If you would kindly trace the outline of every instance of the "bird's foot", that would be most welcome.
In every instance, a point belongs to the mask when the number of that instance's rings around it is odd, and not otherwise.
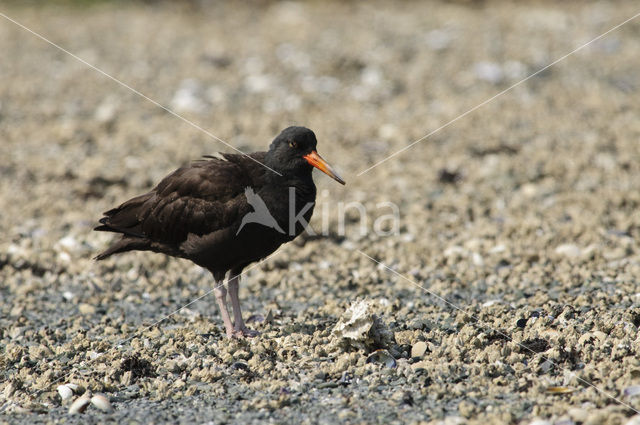
[[[238,329],[234,329],[231,333],[227,333],[227,337],[230,338],[238,338],[236,339],[250,338],[258,336],[260,333],[259,331],[251,329],[248,328],[243,326],[243,327]]]

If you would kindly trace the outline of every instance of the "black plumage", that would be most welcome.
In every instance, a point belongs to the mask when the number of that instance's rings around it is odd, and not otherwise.
[[[310,220],[315,202],[316,190],[312,177],[312,167],[318,168],[343,184],[345,183],[316,152],[316,137],[312,131],[303,127],[289,127],[281,132],[272,142],[268,151],[249,154],[225,154],[194,162],[171,173],[149,192],[131,199],[117,207],[106,212],[95,230],[120,233],[122,237],[95,258],[100,261],[114,254],[134,250],[151,251],[187,259],[209,270],[219,285],[230,271],[228,285],[236,325],[231,324],[226,304],[226,289],[221,285],[215,291],[228,336],[254,335],[243,323],[238,298],[238,278],[244,267],[273,253],[280,245],[293,239],[304,230],[304,224]]]

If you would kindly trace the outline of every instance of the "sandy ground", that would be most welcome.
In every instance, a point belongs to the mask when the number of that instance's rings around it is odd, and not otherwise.
[[[316,130],[320,152],[344,174],[346,188],[317,173],[320,194],[313,227],[329,226],[326,237],[303,236],[245,275],[240,293],[246,316],[262,335],[247,341],[225,340],[209,274],[187,262],[147,253],[130,253],[99,264],[91,260],[112,238],[90,231],[103,211],[148,189],[163,176],[188,160],[231,149],[1,17],[0,31],[0,423],[422,423],[628,423],[640,406],[640,290],[640,214],[640,19],[627,24],[365,174],[360,172],[639,12],[637,2],[504,3],[449,2],[345,4],[324,2],[204,6],[98,4],[87,8],[2,6],[2,12],[242,150],[264,150],[281,128],[299,123]],[[333,331],[348,320],[349,307],[360,299],[369,303],[361,318],[365,333],[353,340]],[[69,416],[69,404],[81,394],[104,394],[116,411],[105,414],[92,405],[81,415]],[[400,213],[398,234],[384,236],[374,232],[373,220],[387,212],[380,204],[393,201]],[[356,210],[349,211],[345,235],[340,232],[340,202],[360,202],[367,208],[367,231],[361,236]],[[63,401],[55,387],[67,383],[79,385],[74,395]],[[163,321],[155,323],[201,295],[201,299]],[[395,273],[364,256],[386,263]]]

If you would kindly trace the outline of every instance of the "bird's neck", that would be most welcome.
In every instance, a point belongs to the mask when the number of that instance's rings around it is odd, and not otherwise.
[[[294,188],[296,193],[296,198],[315,199],[316,193],[316,188],[312,178],[311,170],[307,173],[301,173],[293,175],[289,175],[285,174],[279,175],[272,173],[268,176],[271,184],[275,186],[279,186],[283,188]]]

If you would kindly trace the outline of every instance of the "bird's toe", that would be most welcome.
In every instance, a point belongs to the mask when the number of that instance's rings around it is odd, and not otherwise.
[[[233,332],[232,337],[240,339],[245,338],[250,338],[258,336],[261,333],[258,331],[244,327],[239,329],[235,329]]]

